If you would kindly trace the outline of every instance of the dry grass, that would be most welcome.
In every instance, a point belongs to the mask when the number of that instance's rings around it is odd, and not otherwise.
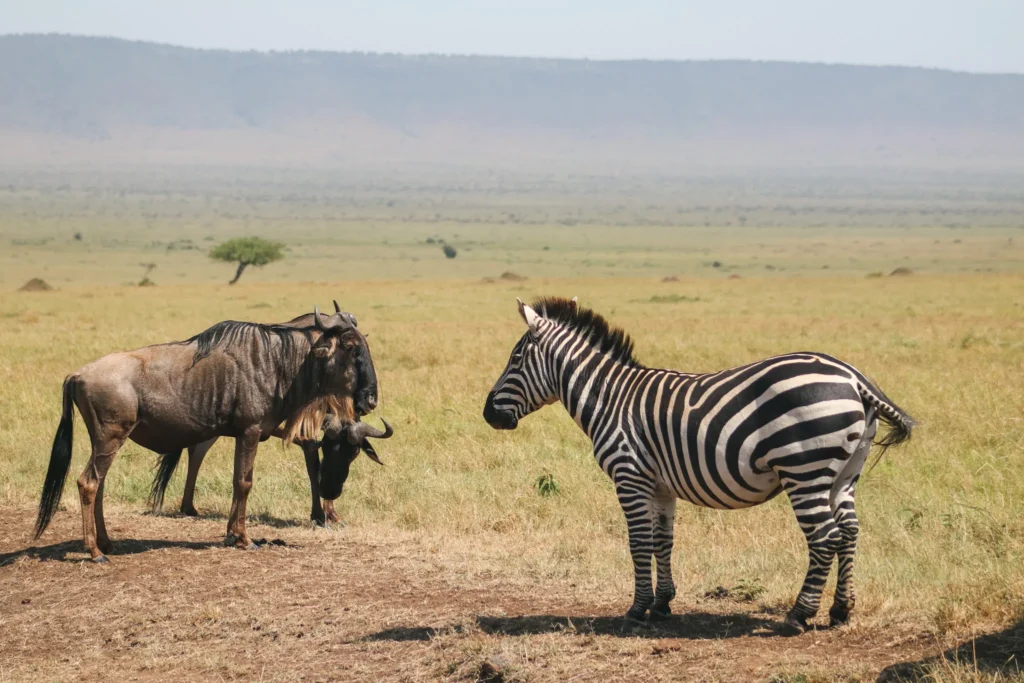
[[[509,680],[873,680],[990,681],[1019,670],[1024,612],[1024,275],[1017,186],[959,186],[849,183],[820,192],[799,182],[725,185],[473,176],[430,181],[303,177],[286,187],[266,175],[221,185],[199,172],[195,178],[49,178],[45,173],[8,176],[0,205],[0,355],[0,680],[106,679],[116,669],[137,678],[473,680],[485,658],[504,657]],[[858,485],[858,506],[863,530],[857,569],[858,606],[852,627],[782,641],[772,629],[800,586],[806,560],[804,541],[784,499],[741,513],[678,506],[676,555],[677,617],[661,631],[631,632],[615,619],[628,605],[633,582],[621,511],[583,436],[558,406],[544,410],[511,433],[495,433],[481,420],[482,402],[522,330],[513,302],[543,294],[574,295],[632,333],[645,363],[690,370],[720,369],[784,351],[819,350],[851,361],[922,422],[911,444],[888,454]],[[327,534],[306,529],[308,488],[300,451],[271,442],[260,447],[250,508],[256,536],[281,536],[290,546],[248,554],[215,547],[230,503],[231,443],[218,443],[200,475],[196,501],[205,521],[142,515],[155,457],[133,444],[121,451],[107,484],[109,526],[121,553],[108,570],[81,565],[77,500],[72,481],[53,529],[27,554],[32,519],[60,409],[60,384],[66,373],[106,353],[189,336],[223,318],[283,321],[335,299],[357,315],[370,340],[381,383],[381,414],[397,429],[378,449],[388,467],[358,460],[337,509],[350,526]],[[231,271],[204,256],[212,242],[240,234],[288,235],[288,258],[226,287]],[[85,464],[87,442],[79,419],[72,478]],[[44,277],[57,292],[16,292],[29,277]],[[704,599],[718,585],[753,601]],[[175,508],[185,473],[171,484],[166,509]],[[436,237],[458,246],[458,258],[445,260]],[[134,286],[150,264],[155,288]],[[864,276],[910,268],[912,277]]]
[[[238,609],[257,590],[275,602],[257,617],[300,621],[342,578],[369,582],[345,599],[345,637],[322,624],[318,653],[378,630],[426,626],[442,630],[416,645],[369,640],[347,654],[354,678],[382,675],[380,660],[390,662],[392,678],[467,677],[484,655],[503,652],[532,679],[645,675],[658,657],[644,638],[571,639],[549,632],[520,636],[481,633],[463,623],[485,613],[616,616],[629,604],[631,576],[623,522],[609,484],[595,465],[584,438],[559,407],[547,408],[512,433],[495,433],[481,420],[482,400],[521,331],[513,299],[541,294],[576,295],[636,336],[639,356],[649,364],[700,370],[721,368],[786,350],[819,349],[855,363],[923,423],[911,444],[889,454],[859,485],[858,502],[863,531],[857,571],[859,602],[852,633],[807,636],[838,654],[811,660],[771,657],[756,636],[734,668],[711,655],[728,653],[722,622],[683,621],[679,628],[708,628],[714,639],[697,647],[668,638],[674,670],[711,680],[732,680],[729,671],[747,670],[805,680],[855,679],[899,661],[925,661],[923,680],[988,680],[988,659],[975,679],[966,667],[926,659],[974,634],[996,633],[1024,617],[1024,468],[1019,467],[1024,435],[1024,315],[1019,298],[1024,278],[1015,275],[915,276],[911,278],[763,280],[543,279],[483,285],[475,281],[216,286],[67,288],[55,293],[0,293],[0,506],[19,511],[4,519],[5,553],[25,545],[58,414],[60,382],[66,373],[106,352],[187,336],[225,317],[281,321],[338,297],[370,337],[382,387],[380,413],[396,426],[396,437],[379,448],[387,467],[360,460],[338,508],[349,524],[341,550],[336,536],[289,528],[309,515],[301,453],[268,443],[260,449],[250,510],[255,519],[301,544],[307,573],[281,574],[292,550],[243,557],[220,550],[164,548],[114,560],[125,613],[139,622],[116,629],[131,653],[130,629],[147,623],[148,601],[169,601],[161,616],[189,634],[152,631],[150,659],[114,654],[103,643],[75,647],[70,663],[39,659],[26,650],[7,677],[67,677],[85,662],[150,662],[151,673],[192,665],[198,673],[243,678],[259,677],[256,661],[272,665],[304,657],[303,648],[264,650],[262,637],[237,645]],[[675,563],[681,613],[756,614],[772,622],[796,595],[805,562],[805,548],[787,504],[781,499],[755,510],[729,513],[679,506]],[[130,444],[113,464],[107,489],[113,538],[195,538],[188,520],[140,518],[155,457]],[[66,594],[50,622],[35,622],[33,634],[52,638],[70,624],[88,625],[89,569],[38,561],[29,555],[1,568],[10,600],[14,577],[26,571],[42,596],[73,576],[84,583],[80,594]],[[226,514],[230,499],[230,443],[221,443],[206,461],[196,499],[202,512]],[[42,541],[78,550],[77,502],[71,485],[56,527]],[[754,581],[765,589],[753,605],[702,601],[706,590]],[[222,562],[255,573],[245,587],[225,588],[203,573]],[[390,586],[371,583],[398,556],[407,564],[399,585],[409,602],[393,603]],[[901,644],[860,664],[857,640]],[[436,581],[444,581],[459,608],[452,611],[434,603]],[[539,496],[534,482],[548,472],[558,484],[557,495]],[[79,420],[73,472],[84,465],[86,441]],[[296,662],[296,668],[270,668],[286,680],[315,665]],[[203,524],[202,541],[215,541],[223,520]],[[182,489],[183,471],[169,489],[169,510]],[[378,564],[348,564],[369,551]],[[225,650],[238,646],[246,657],[225,659]],[[570,656],[596,646],[598,659]],[[174,582],[178,574],[195,577],[185,588]],[[193,587],[213,597],[192,599]],[[170,606],[185,593],[188,607]],[[123,565],[141,561],[137,574]]]

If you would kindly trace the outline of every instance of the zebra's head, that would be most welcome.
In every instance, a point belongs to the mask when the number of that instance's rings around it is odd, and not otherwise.
[[[528,306],[517,298],[519,314],[527,325],[527,331],[513,348],[504,371],[488,395],[484,406],[483,417],[494,429],[512,430],[516,428],[520,419],[542,407],[558,401],[550,350],[545,348],[545,334],[556,324]]]

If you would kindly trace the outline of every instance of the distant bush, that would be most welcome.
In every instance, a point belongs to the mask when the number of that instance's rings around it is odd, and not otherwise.
[[[445,244],[442,248],[444,255],[449,259],[453,259],[457,256],[457,252],[456,248],[450,245]]]

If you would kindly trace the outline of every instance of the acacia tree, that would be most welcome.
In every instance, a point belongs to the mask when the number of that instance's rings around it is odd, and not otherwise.
[[[237,272],[229,284],[235,284],[249,265],[260,266],[283,259],[284,243],[267,240],[259,237],[245,237],[229,240],[214,247],[209,254],[212,259],[233,263],[237,263]]]

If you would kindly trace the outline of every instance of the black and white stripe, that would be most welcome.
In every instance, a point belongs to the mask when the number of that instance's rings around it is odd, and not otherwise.
[[[792,353],[711,374],[691,374],[643,367],[634,357],[631,339],[600,316],[565,299],[542,299],[530,306],[518,304],[529,329],[514,347],[504,372],[487,398],[483,417],[497,429],[514,429],[521,418],[541,407],[559,400],[593,442],[596,461],[612,480],[626,518],[635,573],[635,594],[628,618],[666,617],[675,592],[671,571],[674,509],[676,499],[718,509],[739,509],[761,504],[785,490],[808,542],[810,564],[804,584],[786,622],[800,632],[818,610],[822,591],[834,558],[838,555],[839,577],[830,617],[833,624],[846,622],[854,603],[852,575],[858,528],[853,492],[881,419],[891,429],[880,444],[894,446],[910,438],[913,421],[855,368],[829,356],[813,352]],[[657,560],[657,591],[652,590],[652,558]]]

